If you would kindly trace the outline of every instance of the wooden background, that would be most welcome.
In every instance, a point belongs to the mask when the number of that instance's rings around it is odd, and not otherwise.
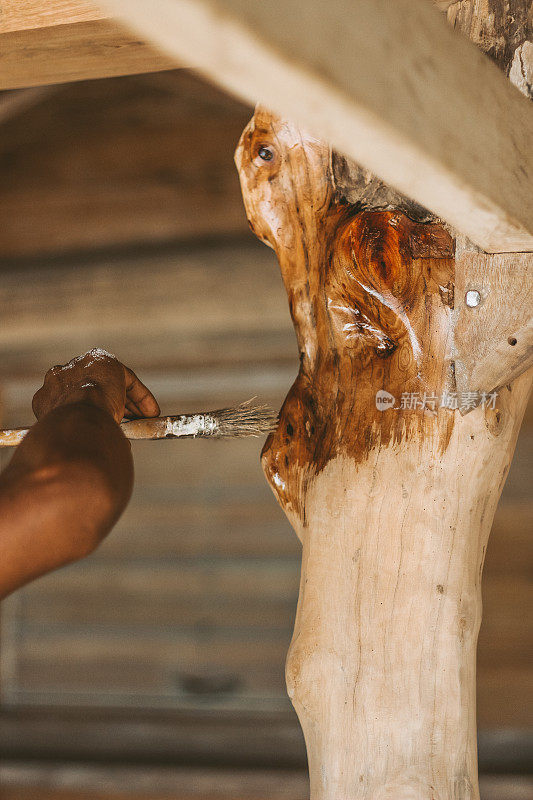
[[[256,395],[278,407],[297,372],[297,349],[274,255],[249,234],[232,159],[233,148],[252,110],[208,87],[186,71],[68,84],[17,96],[0,94],[0,389],[3,424],[24,424],[31,420],[29,403],[45,369],[93,346],[104,346],[134,368],[154,390],[166,413],[217,407]],[[141,757],[146,741],[141,720],[174,719],[175,742],[184,719],[222,719],[237,727],[253,718],[253,733],[240,739],[240,758],[263,763],[285,757],[290,767],[304,764],[301,737],[284,688],[283,665],[292,630],[298,587],[300,547],[262,476],[259,464],[260,441],[134,443],[136,486],[132,503],[109,540],[90,559],[34,583],[5,602],[1,611],[0,754],[29,758],[33,754],[60,757],[63,750],[77,756],[72,729],[83,742],[83,722],[125,708],[139,736],[127,751]],[[478,675],[482,766],[490,770],[492,754],[520,750],[532,725],[533,684],[531,638],[533,537],[531,499],[533,412],[529,410],[491,536],[484,573],[484,619],[480,637]],[[226,732],[214,743],[205,725],[205,752],[235,762]],[[171,754],[161,743],[162,758],[187,759],[177,744]],[[63,712],[70,719],[61,736],[52,734]],[[105,726],[119,740],[129,728]],[[42,728],[41,738],[32,737],[37,712]],[[275,741],[273,724],[288,736]],[[156,759],[158,737],[154,734],[151,758]]]

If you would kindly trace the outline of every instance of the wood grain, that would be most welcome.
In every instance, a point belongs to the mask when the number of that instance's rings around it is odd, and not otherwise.
[[[86,0],[49,0],[45,3],[40,0],[3,0],[0,12],[0,34],[9,32],[43,28],[52,26],[99,20],[110,17],[99,6]]]
[[[29,93],[26,110],[19,110],[17,117],[3,123],[0,144],[0,217],[0,255],[2,260],[29,257],[41,258],[67,253],[182,241],[248,234],[240,192],[232,161],[234,146],[249,116],[249,110],[206,86],[203,82],[180,70],[166,73],[84,82],[43,91],[38,89],[5,95],[6,113],[18,95],[20,107]]]
[[[280,413],[280,423],[263,448],[263,467],[273,490],[303,544],[301,583],[295,629],[286,664],[287,689],[303,726],[309,760],[312,800],[450,797],[478,798],[475,710],[475,653],[481,617],[481,574],[490,527],[511,459],[533,377],[531,371],[500,392],[495,409],[479,408],[464,417],[440,404],[438,397],[455,389],[449,356],[455,276],[452,241],[436,226],[413,222],[400,213],[363,211],[340,200],[333,190],[330,147],[260,107],[242,137],[235,155],[249,221],[256,235],[276,250],[300,349],[300,370]],[[435,397],[434,404],[404,405],[397,400],[404,393]],[[381,389],[389,393],[392,405],[381,411],[375,401]]]
[[[467,241],[461,245],[462,252],[457,264],[457,327],[455,332],[457,385],[461,392],[491,391],[511,380],[531,365],[533,342],[531,303],[533,292],[531,273],[533,257],[523,254],[514,260],[508,256],[493,258],[476,251]],[[449,8],[447,16],[454,29],[466,36],[478,46],[528,99],[533,98],[533,46],[530,41],[533,34],[533,20],[530,0],[513,0],[509,2],[490,2],[486,0],[465,0]],[[467,308],[464,295],[469,288],[480,292],[482,302],[474,308]]]
[[[533,256],[529,254],[513,255],[489,255],[472,252],[463,252],[458,259],[456,267],[456,297],[457,319],[454,336],[455,375],[459,392],[490,392],[510,382],[533,364]],[[466,305],[466,293],[470,290],[478,291],[482,299],[478,306],[471,308]]]
[[[100,12],[92,13],[84,9],[86,4],[74,4],[74,21],[68,21],[71,3],[59,3],[59,17],[55,17],[51,9],[50,16],[41,3],[33,14],[31,3],[28,18],[17,10],[15,15],[9,7],[7,19],[0,17],[0,45],[2,53],[2,69],[0,75],[0,90],[21,88],[114,76],[172,69],[179,65],[176,60],[165,56],[137,36],[130,33]]]
[[[37,374],[52,363],[65,363],[74,352],[92,347],[95,340],[105,341],[111,352],[119,353],[124,360],[133,359],[138,369],[188,365],[189,369],[201,359],[212,364],[219,360],[226,363],[279,358],[293,364],[297,349],[291,341],[289,316],[282,304],[283,290],[270,255],[253,244],[237,240],[223,244],[169,251],[158,255],[109,257],[73,270],[71,262],[56,266],[3,270],[0,288],[0,300],[5,308],[0,334],[1,374]],[[231,338],[238,330],[242,340]],[[39,331],[38,341],[35,336],[36,325]]]

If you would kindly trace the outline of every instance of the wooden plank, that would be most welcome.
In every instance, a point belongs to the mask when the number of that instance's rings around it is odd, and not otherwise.
[[[439,12],[424,0],[337,2],[333,4],[288,2],[272,4],[250,4],[235,0],[158,0],[148,6],[141,0],[107,0],[101,3],[170,54],[196,67],[215,82],[248,101],[259,101],[286,117],[294,119],[469,236],[478,245],[488,252],[533,250],[533,201],[530,190],[533,179],[533,111],[507,80],[473,45],[450,30]]]
[[[160,627],[172,625],[176,631],[180,628],[189,629],[191,634],[203,628],[223,627],[228,625],[268,630],[284,628],[288,634],[297,596],[296,588],[291,597],[283,596],[279,599],[265,601],[252,595],[244,600],[210,593],[200,599],[194,598],[189,602],[168,591],[157,597],[149,588],[144,590],[140,586],[129,592],[116,588],[112,588],[99,597],[90,589],[55,589],[41,590],[38,596],[32,594],[27,596],[25,623],[33,629],[40,625],[91,626],[100,630],[107,626],[145,629],[152,626]],[[248,565],[243,561],[242,569]]]
[[[0,95],[0,121],[18,99],[19,105],[34,99],[34,105],[2,128],[0,144],[1,181],[0,186],[0,252],[2,259],[56,255],[60,253],[163,243],[187,239],[245,234],[248,230],[233,160],[233,150],[250,111],[182,70],[168,73],[78,83],[51,90],[39,88]],[[48,92],[40,103],[39,92]]]
[[[132,787],[132,794],[122,788],[110,791],[98,787],[88,791],[75,788],[67,789],[63,786],[50,788],[39,785],[19,786],[10,784],[2,792],[2,800],[34,800],[37,793],[40,800],[195,800],[199,798],[203,800],[303,800],[308,797],[308,783],[306,774],[272,772],[267,775],[251,775],[205,772],[189,774],[185,777],[178,777],[176,784],[167,794],[150,788],[140,794],[137,788],[138,783]],[[480,781],[481,800],[529,800],[533,794],[533,780],[525,776],[506,776],[481,776]],[[160,770],[149,775],[153,786],[161,783]]]
[[[454,353],[457,388],[459,392],[490,392],[509,383],[533,364],[533,254],[507,254],[493,255],[471,252],[463,252],[456,261],[455,305],[458,315],[454,333]]]
[[[108,18],[109,15],[104,12],[95,4],[86,0],[48,0],[44,2],[40,0],[3,0],[0,12],[0,34],[8,32],[45,28],[56,25],[71,24]]]
[[[205,800],[304,800],[308,795],[308,776],[301,770],[289,772],[277,769],[267,772],[263,770],[253,771],[238,770],[224,771],[213,769],[204,770],[170,767],[118,767],[100,766],[24,764],[25,770],[13,762],[0,769],[0,774],[7,796],[2,791],[2,798],[28,798],[31,790],[41,800],[47,800],[52,797],[58,800],[146,800],[189,800],[196,797]]]
[[[512,666],[492,668],[478,673],[477,682],[477,695],[478,723],[480,727],[506,729],[531,729],[531,709],[533,705],[533,683],[531,679],[531,668],[522,666],[516,668]]]
[[[532,272],[533,256],[524,254],[514,259],[507,255],[491,257],[475,251],[473,245],[458,240],[458,252],[456,262],[456,311],[458,318],[455,340],[456,357],[455,371],[459,392],[489,392],[508,384],[533,363],[533,318],[532,314],[533,284]],[[533,34],[533,23],[530,0],[517,0],[511,4],[500,0],[464,0],[450,7],[446,17],[455,30],[466,36],[497,65],[526,98],[533,98],[533,45],[530,40]]]
[[[533,642],[531,621],[533,613],[533,582],[530,568],[529,574],[525,576],[515,575],[511,580],[507,577],[498,579],[494,577],[484,580],[483,591],[483,604],[485,616],[481,626],[478,647],[478,673],[482,676],[487,673],[497,670],[503,671],[514,668],[527,670],[533,661]]]
[[[2,5],[0,16],[0,46],[2,54],[2,68],[0,72],[0,89],[10,89],[102,77],[172,69],[177,66],[176,60],[166,57],[153,47],[108,19],[108,15],[91,3],[56,0],[45,5],[41,2],[10,0]]]
[[[455,3],[461,1],[459,0],[433,0],[433,1],[437,8],[441,11],[447,11],[447,9]]]
[[[505,502],[507,491],[506,487],[496,513],[487,550],[484,568],[484,586],[495,577],[507,579],[511,585],[519,577],[531,576],[531,566],[533,562],[533,538],[531,534],[531,530],[533,515],[533,507],[531,503],[516,504]],[[531,485],[531,457],[526,465],[525,482]],[[512,470],[511,476],[521,469],[518,465],[516,470]],[[514,612],[520,617],[518,605]]]
[[[134,718],[130,710],[84,708],[82,715],[76,708],[51,708],[45,716],[42,708],[0,709],[0,752],[4,768],[10,758],[31,760],[38,771],[36,760],[75,760],[79,762],[98,761],[135,764],[146,776],[147,785],[153,788],[153,779],[150,775],[149,763],[215,767],[223,764],[227,770],[238,768],[300,769],[305,767],[305,753],[302,736],[293,712],[234,713],[225,710],[188,712],[180,711],[140,710]],[[514,729],[504,732],[497,730],[480,732],[480,766],[482,771],[527,773],[530,766],[530,736],[527,731]],[[21,766],[21,773],[30,782],[33,771],[26,764]],[[84,788],[79,775],[75,779],[76,788]],[[124,779],[118,776],[117,783],[124,787]],[[60,781],[65,788],[69,785],[68,779]],[[139,778],[136,784],[141,789],[142,783]]]
[[[131,710],[85,708],[81,716],[78,708],[50,708],[46,716],[40,708],[3,708],[0,712],[0,752],[3,764],[7,758],[42,758],[119,761],[127,763],[141,763],[155,759],[162,763],[210,766],[265,768],[302,768],[305,764],[303,738],[292,712],[237,713],[221,709],[213,712],[205,709],[192,712],[173,709],[166,712],[141,709],[133,716]]]
[[[297,359],[278,270],[268,249],[239,241],[220,244],[170,250],[159,255],[141,256],[104,257],[78,268],[71,262],[58,266],[3,270],[0,288],[0,301],[5,307],[0,334],[0,373],[13,375],[47,368],[93,346],[96,339],[125,360],[133,360],[138,369],[197,364],[200,357],[208,362],[279,357]],[[230,387],[229,374],[220,376],[222,383]],[[259,383],[252,394],[262,389]]]
[[[140,794],[156,790],[172,792],[172,799],[188,786],[188,776],[195,781],[200,774],[206,782],[218,775],[216,767],[225,765],[224,775],[244,778],[243,789],[251,789],[245,778],[247,768],[254,768],[253,773],[259,781],[263,770],[279,776],[279,786],[289,788],[291,784],[282,778],[289,767],[293,776],[304,776],[305,756],[302,739],[295,720],[290,713],[237,715],[222,711],[214,713],[182,713],[141,712],[137,723],[131,719],[131,712],[119,714],[111,710],[95,712],[88,710],[82,723],[74,710],[51,710],[47,719],[39,709],[12,710],[0,712],[0,749],[4,756],[0,769],[0,782],[4,789],[12,786],[50,788],[60,786],[66,790],[91,791],[104,787],[111,792],[134,790]],[[480,733],[480,766],[483,773],[527,773],[530,765],[529,752],[530,736],[527,731],[509,731],[504,736],[497,730]],[[36,760],[33,754],[55,758],[55,762]],[[196,786],[202,797],[207,785],[200,781]],[[105,763],[93,763],[102,754],[106,754]],[[498,798],[507,800],[511,797],[504,792]],[[61,755],[62,741],[68,745]],[[223,779],[219,787],[227,786]],[[72,764],[72,756],[79,760]]]
[[[0,124],[4,124],[6,121],[24,113],[24,111],[46,98],[49,98],[54,93],[54,87],[36,87],[27,89],[4,92],[0,95]]]
[[[0,12],[0,33],[48,27],[54,25],[62,25],[107,18],[108,14],[96,4],[87,0],[3,0]],[[437,6],[443,10],[457,0],[434,0]]]
[[[207,557],[203,559],[188,559],[150,563],[148,559],[128,564],[121,562],[88,562],[81,566],[67,569],[56,576],[46,576],[30,590],[29,598],[42,596],[48,586],[49,592],[55,584],[59,592],[77,592],[86,597],[91,591],[105,593],[110,581],[114,581],[115,591],[132,596],[139,591],[147,579],[153,589],[169,599],[173,597],[175,603],[183,602],[190,603],[210,599],[224,598],[239,602],[245,602],[248,596],[255,598],[255,602],[272,603],[292,600],[297,587],[298,559],[262,559],[235,560],[213,559]],[[158,621],[154,620],[154,631]],[[43,645],[47,650],[50,645]]]
[[[155,558],[188,557],[208,553],[212,556],[225,555],[229,557],[256,556],[296,557],[300,551],[300,545],[290,531],[286,520],[268,496],[263,500],[256,497],[250,504],[226,503],[207,509],[204,500],[205,496],[200,491],[195,499],[180,501],[179,522],[177,522],[175,506],[158,507],[134,504],[99,551],[98,559],[117,558],[126,549],[130,556],[136,558],[149,555]],[[150,542],[146,538],[146,529],[151,529]],[[524,566],[518,555],[517,560]]]

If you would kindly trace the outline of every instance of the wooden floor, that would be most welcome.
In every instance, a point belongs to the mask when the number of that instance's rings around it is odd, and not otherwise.
[[[138,769],[115,767],[100,767],[77,765],[63,766],[11,764],[3,764],[0,768],[0,800],[199,800],[306,800],[308,796],[307,774],[299,771],[240,771],[196,770],[165,768]],[[533,800],[533,776],[482,776],[480,783],[482,800]]]

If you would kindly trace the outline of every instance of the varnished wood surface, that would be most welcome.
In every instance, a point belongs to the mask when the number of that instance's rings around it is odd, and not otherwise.
[[[277,429],[269,436],[261,455],[267,479],[303,545],[298,610],[285,669],[288,693],[304,730],[309,763],[311,800],[447,797],[456,794],[478,799],[476,728],[476,650],[481,614],[481,575],[491,524],[512,455],[533,378],[530,371],[500,391],[494,409],[484,405],[463,418],[443,398],[457,391],[450,350],[454,320],[455,255],[453,239],[438,225],[412,221],[400,211],[366,211],[359,203],[347,204],[334,190],[331,146],[260,106],[239,141],[236,157],[248,219],[255,234],[275,250],[287,293],[300,354],[300,371],[283,405]],[[391,402],[384,409],[378,401],[383,394]]]
[[[456,389],[447,355],[454,299],[455,268],[453,239],[440,225],[416,223],[400,212],[361,211],[359,204],[349,205],[336,195],[331,176],[331,147],[301,132],[296,126],[259,107],[240,139],[236,157],[249,224],[258,237],[275,250],[287,292],[300,353],[300,372],[283,406],[280,424],[264,446],[263,463],[272,488],[289,517],[305,525],[303,508],[308,483],[334,458],[344,454],[357,462],[367,458],[371,449],[411,437],[436,436],[435,448],[446,449],[454,423],[454,413],[439,407],[439,397]],[[417,409],[399,407],[403,393],[432,396],[434,415],[412,413]],[[385,388],[393,396],[395,408],[389,415],[376,407],[376,392]],[[265,148],[270,156],[266,162],[261,154]]]

